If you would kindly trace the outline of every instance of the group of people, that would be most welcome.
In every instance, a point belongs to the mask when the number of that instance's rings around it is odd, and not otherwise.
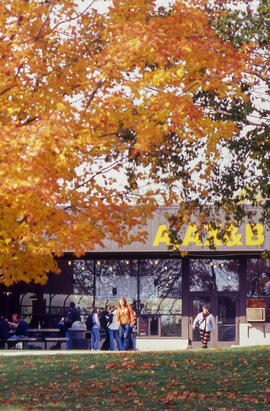
[[[101,315],[99,315],[99,310],[96,306],[87,318],[86,325],[91,334],[91,350],[98,350],[100,342],[100,327],[104,329],[106,337],[103,345],[103,349],[108,349],[114,352],[115,340],[119,351],[126,350],[131,348],[135,349],[135,345],[131,335],[132,334],[132,330],[135,324],[135,314],[132,307],[127,304],[126,298],[121,297],[118,302],[118,308],[114,305],[109,305]]]
[[[132,337],[132,331],[135,324],[135,313],[124,297],[121,297],[118,302],[118,307],[111,305],[107,306],[104,312],[100,315],[98,307],[94,307],[92,311],[87,318],[86,323],[86,328],[90,331],[91,337],[91,350],[98,350],[100,343],[100,328],[104,329],[106,337],[103,345],[103,349],[113,351],[116,343],[119,351],[133,349],[135,349],[135,343]],[[28,335],[28,325],[19,314],[15,313],[10,321],[0,315],[0,349],[5,348],[6,341],[9,340],[8,345],[9,349],[20,337]],[[202,310],[195,318],[193,324],[193,329],[199,326],[199,332],[202,345],[202,348],[207,348],[211,333],[215,328],[214,316],[209,312],[209,306],[204,305]],[[65,316],[61,322],[62,332],[66,332],[68,338],[69,329],[75,324],[81,323],[80,311],[75,307],[75,303],[71,301],[69,309],[65,312]],[[69,339],[67,342],[67,348],[71,348]]]
[[[114,351],[116,340],[117,349],[120,351],[124,350],[135,349],[135,342],[132,336],[132,331],[135,324],[135,313],[131,305],[128,305],[125,298],[121,297],[118,302],[118,307],[109,304],[101,314],[98,307],[94,307],[86,320],[86,328],[90,333],[90,344],[91,350],[107,350]],[[81,321],[80,311],[75,307],[75,303],[71,302],[69,307],[66,311],[63,318],[58,325],[59,329],[66,333],[66,337],[68,337],[67,346],[68,350],[70,347],[70,330],[77,328],[77,330],[84,327],[84,325]],[[105,340],[100,348],[101,333],[101,329],[103,329],[105,333]]]
[[[18,339],[24,336],[27,336],[28,332],[28,325],[26,321],[24,321],[20,314],[14,313],[10,322],[9,320],[3,317],[5,316],[0,316],[0,349],[5,348],[5,344],[7,340],[9,340],[8,344],[9,348],[14,344],[15,344]]]

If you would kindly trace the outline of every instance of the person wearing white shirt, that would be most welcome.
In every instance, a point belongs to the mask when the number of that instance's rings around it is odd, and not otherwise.
[[[192,328],[193,328],[193,331],[197,325],[199,326],[199,330],[201,342],[202,344],[202,348],[206,349],[210,340],[210,335],[212,331],[214,331],[215,327],[215,323],[213,315],[209,313],[209,308],[206,304],[205,306],[204,304],[202,312],[198,313],[198,314],[194,320]]]
[[[99,349],[100,335],[100,324],[99,317],[98,315],[99,311],[97,307],[95,307],[92,312],[91,314],[93,322],[93,325],[90,331],[91,333],[91,350],[97,350]]]
[[[119,331],[120,323],[116,321],[117,308],[115,306],[111,306],[109,309],[110,314],[109,315],[109,319],[108,328],[110,343],[110,351],[114,351],[114,339],[116,340],[118,349],[120,351],[124,350],[123,349],[123,345],[121,339],[120,341]]]

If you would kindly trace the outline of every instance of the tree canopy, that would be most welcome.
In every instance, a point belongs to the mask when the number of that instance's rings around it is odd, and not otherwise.
[[[0,255],[1,281],[8,285],[18,281],[46,282],[48,271],[58,271],[53,256],[60,256],[65,250],[74,251],[78,257],[106,239],[112,239],[121,245],[144,238],[143,225],[160,201],[166,205],[190,199],[193,195],[206,197],[210,175],[209,164],[219,157],[218,143],[229,140],[239,134],[233,116],[220,117],[218,105],[205,103],[205,96],[221,103],[226,99],[241,105],[248,103],[240,80],[252,52],[245,44],[235,45],[218,32],[215,24],[211,23],[205,0],[178,1],[170,8],[158,7],[155,0],[112,0],[107,14],[102,14],[94,8],[95,1],[82,3],[81,8],[74,0],[1,0],[0,33],[0,123]],[[195,174],[203,184],[191,184]],[[200,161],[200,150],[204,150],[207,160]],[[135,224],[139,229],[136,235],[131,232]]]
[[[212,12],[213,23],[219,35],[226,41],[230,41],[233,46],[237,48],[249,47],[251,52],[248,70],[244,68],[241,83],[242,89],[249,99],[241,104],[237,103],[230,107],[228,100],[224,100],[219,109],[221,113],[219,118],[226,119],[231,118],[239,128],[239,133],[235,134],[231,140],[223,144],[230,152],[230,162],[222,170],[219,166],[216,170],[216,182],[213,188],[218,200],[218,204],[227,204],[240,220],[245,212],[242,205],[246,203],[260,206],[263,211],[262,219],[269,228],[270,221],[270,188],[269,184],[270,162],[269,154],[270,150],[270,115],[270,72],[269,68],[270,50],[270,4],[268,0],[261,0],[255,3],[245,1],[241,2],[241,8],[233,9],[231,3],[226,1],[222,2],[222,7],[216,7]]]

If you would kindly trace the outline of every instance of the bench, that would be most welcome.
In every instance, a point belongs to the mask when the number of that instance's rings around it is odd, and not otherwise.
[[[26,349],[28,348],[28,344],[30,343],[39,342],[43,342],[39,339],[34,337],[19,337],[15,339],[10,338],[5,341],[8,343],[13,343],[15,347],[16,344],[21,342],[22,344],[22,349]]]
[[[41,338],[31,337],[21,337],[14,339],[10,339],[10,338],[4,341],[0,341],[0,342],[4,343],[11,343],[15,346],[18,343],[22,343],[22,349],[28,349],[29,347],[29,343],[40,343],[44,345],[44,349],[47,350],[48,348],[48,343],[58,343],[62,344],[67,342],[68,338],[64,337],[45,337],[45,339]]]
[[[56,343],[60,343],[60,348],[61,350],[61,345],[62,343],[66,343],[68,340],[68,338],[66,337],[45,337],[45,339],[43,341],[45,345],[45,350],[49,349],[47,347],[47,343],[51,343],[49,342]]]

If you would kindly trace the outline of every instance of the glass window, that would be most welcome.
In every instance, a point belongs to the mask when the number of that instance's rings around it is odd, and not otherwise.
[[[239,261],[236,259],[190,259],[190,291],[202,291],[206,292],[217,291],[239,291]]]
[[[112,304],[117,305],[120,297],[122,296],[126,298],[128,304],[133,304],[137,297],[137,260],[101,260],[97,261],[96,276],[96,305],[103,308],[108,304]]]
[[[71,263],[73,266],[73,276],[72,280],[73,284],[73,294],[86,295],[93,295],[94,287],[94,272],[96,268],[94,260],[75,260]]]
[[[139,335],[179,336],[181,336],[182,300],[182,262],[178,259],[164,259],[157,260],[152,259],[148,260],[140,260],[139,264],[140,314],[139,328],[138,331]],[[145,330],[146,319],[148,317],[147,328]]]
[[[247,266],[247,296],[270,296],[270,263],[265,261],[264,259],[258,259],[252,258],[248,259]]]
[[[235,324],[236,312],[236,297],[232,296],[218,296],[218,341],[234,341],[236,337],[236,328]]]
[[[173,314],[175,315],[162,315],[161,320],[161,336],[172,337],[180,337],[182,334],[182,328],[181,315]]]
[[[76,305],[80,310],[83,322],[94,305],[103,311],[107,305],[118,305],[118,301],[121,296],[125,297],[128,304],[132,304],[137,316],[137,334],[144,336],[181,336],[182,302],[182,259],[134,259],[109,260],[76,259],[72,260],[65,260],[61,267],[62,273],[58,279],[61,286],[55,294],[52,286],[49,294],[43,294],[45,301],[45,307],[44,314],[51,326],[56,324],[63,315],[65,307],[69,306],[70,301],[74,301]],[[27,315],[32,309],[30,303],[23,302],[23,310]],[[29,304],[31,310],[27,309]]]
[[[257,258],[250,258],[247,262],[247,297],[259,298],[263,297],[265,301],[266,311],[266,322],[270,322],[270,263],[263,259]]]

